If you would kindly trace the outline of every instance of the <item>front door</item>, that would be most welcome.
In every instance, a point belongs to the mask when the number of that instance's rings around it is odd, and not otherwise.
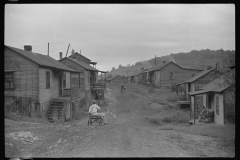
[[[62,73],[60,73],[59,76],[59,96],[62,96],[63,94],[63,90],[62,92],[63,88],[63,84],[62,81],[63,77],[62,79]]]
[[[207,94],[206,99],[206,107],[210,109],[211,109],[211,102],[212,98],[211,100],[211,94]]]

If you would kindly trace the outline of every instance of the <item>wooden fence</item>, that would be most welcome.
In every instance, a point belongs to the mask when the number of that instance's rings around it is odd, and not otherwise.
[[[16,97],[14,98],[10,101],[5,104],[5,108],[7,113],[12,112],[18,112],[23,116],[27,116],[31,117],[32,105],[33,101],[31,97]]]

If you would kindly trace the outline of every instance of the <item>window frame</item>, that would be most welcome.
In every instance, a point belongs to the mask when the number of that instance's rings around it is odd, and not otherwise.
[[[4,70],[6,71],[3,73],[5,73],[4,78],[4,86],[5,90],[15,90],[15,71],[8,71]],[[6,77],[8,78],[12,78],[12,81],[9,81],[8,82],[6,80]],[[6,74],[7,73],[12,73],[12,75],[10,76],[6,76]],[[7,89],[5,83],[6,85],[6,83],[7,82],[8,84],[8,88]],[[10,83],[12,82],[12,88],[10,88]]]
[[[50,78],[50,71],[46,71],[46,89],[50,89],[50,87],[51,85],[50,85],[50,82],[51,80],[50,80],[51,78]],[[48,76],[48,73],[49,73],[49,76]],[[49,78],[48,78],[49,77]]]

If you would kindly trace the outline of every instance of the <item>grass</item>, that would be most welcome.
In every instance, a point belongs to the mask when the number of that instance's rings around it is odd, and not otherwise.
[[[189,116],[187,112],[179,110],[175,110],[167,109],[169,110],[163,113],[164,112],[162,112],[153,116],[149,117],[146,118],[152,123],[155,124],[172,123],[187,123],[189,120]]]

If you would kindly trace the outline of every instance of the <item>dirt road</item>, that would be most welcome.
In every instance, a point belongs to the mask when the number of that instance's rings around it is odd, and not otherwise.
[[[109,87],[106,92],[105,97],[109,102],[107,107],[102,110],[108,113],[106,113],[108,124],[99,126],[98,123],[87,127],[87,118],[67,124],[53,124],[55,125],[43,124],[25,123],[13,122],[10,120],[5,120],[6,138],[6,156],[42,157],[232,157],[233,153],[226,150],[220,147],[218,139],[211,137],[195,135],[191,135],[186,133],[165,129],[161,129],[156,125],[152,124],[146,120],[146,116],[155,114],[160,111],[155,107],[151,107],[150,98],[140,92],[135,90],[128,90],[124,93],[120,93],[119,87]],[[25,144],[8,136],[11,133],[19,131],[19,130],[31,132],[35,140],[29,140]]]

